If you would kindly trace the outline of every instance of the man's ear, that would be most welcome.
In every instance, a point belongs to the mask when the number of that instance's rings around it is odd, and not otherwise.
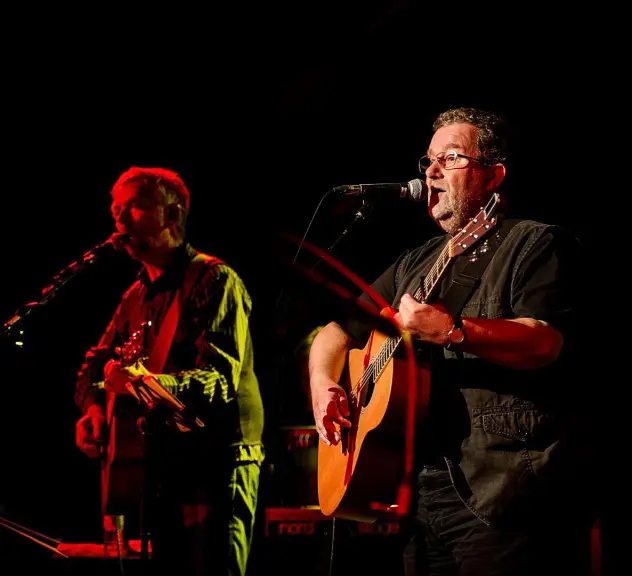
[[[491,166],[488,171],[488,175],[487,190],[491,192],[499,188],[504,179],[506,175],[506,169],[505,165],[501,163],[498,163]]]

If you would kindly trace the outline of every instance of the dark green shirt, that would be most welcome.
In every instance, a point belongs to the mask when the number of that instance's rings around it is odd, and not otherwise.
[[[172,344],[162,373],[157,376],[161,384],[200,415],[217,443],[236,447],[239,459],[258,460],[262,457],[261,439],[263,426],[263,406],[253,363],[253,351],[249,324],[252,302],[243,282],[234,270],[222,261],[214,259],[205,264],[183,308]],[[135,281],[126,292],[99,343],[88,351],[78,374],[75,400],[83,412],[93,403],[102,401],[103,367],[109,359],[117,357],[115,350],[126,342],[132,333],[140,328],[142,322],[151,321],[151,327],[146,330],[146,347],[150,351],[174,295],[181,286],[188,265],[198,252],[188,244],[184,244],[174,252],[173,259],[162,275],[152,282],[143,268]]]

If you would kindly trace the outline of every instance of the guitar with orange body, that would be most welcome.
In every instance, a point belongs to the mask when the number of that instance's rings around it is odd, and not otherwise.
[[[351,426],[340,430],[341,440],[338,444],[329,446],[321,439],[318,450],[318,493],[320,509],[326,515],[370,523],[389,511],[405,515],[405,510],[397,509],[401,487],[410,468],[411,446],[406,444],[412,437],[410,410],[414,410],[414,419],[417,423],[424,417],[429,398],[431,375],[428,365],[415,366],[413,380],[407,361],[393,356],[404,340],[404,336],[392,337],[373,329],[364,348],[349,350],[340,384],[347,391]],[[462,230],[449,240],[424,280],[413,296],[419,302],[427,302],[433,296],[451,261],[487,236],[498,222],[493,215],[501,200],[496,193],[486,206]],[[393,309],[385,308],[380,315],[388,316],[393,314]],[[412,383],[414,407],[408,405]]]

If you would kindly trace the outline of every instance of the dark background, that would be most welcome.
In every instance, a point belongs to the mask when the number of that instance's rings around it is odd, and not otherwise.
[[[602,233],[598,202],[604,183],[601,161],[608,146],[602,133],[611,123],[618,86],[608,78],[611,52],[593,37],[599,22],[555,21],[527,9],[505,23],[483,18],[480,24],[457,12],[457,7],[394,0],[378,2],[305,2],[255,8],[243,4],[197,13],[185,10],[144,13],[56,11],[12,15],[5,38],[2,121],[2,319],[6,322],[20,305],[36,299],[55,273],[111,234],[108,191],[120,173],[132,165],[169,167],[180,173],[193,194],[188,236],[196,247],[225,259],[243,276],[254,300],[253,328],[257,364],[268,417],[267,433],[274,436],[280,424],[306,423],[289,412],[297,385],[290,356],[299,338],[328,317],[329,305],[340,305],[323,286],[305,281],[281,262],[295,255],[296,245],[278,239],[279,230],[302,236],[324,194],[337,184],[410,180],[418,176],[416,165],[431,138],[431,122],[440,111],[457,106],[478,106],[504,115],[514,125],[517,155],[513,185],[517,213],[570,227],[586,245],[587,280],[599,260],[598,239]],[[32,312],[21,351],[5,340],[2,346],[2,386],[0,515],[68,541],[98,537],[98,470],[74,447],[74,377],[86,347],[95,343],[137,267],[124,256],[109,252],[62,289],[50,304]],[[407,246],[417,244],[438,232],[421,205],[385,197],[377,200],[369,219],[354,227],[332,253],[365,280],[370,281]],[[323,249],[331,245],[353,219],[358,201],[326,196],[307,237]],[[321,263],[319,272],[338,282],[342,279]],[[309,267],[313,263],[304,250],[297,261]]]

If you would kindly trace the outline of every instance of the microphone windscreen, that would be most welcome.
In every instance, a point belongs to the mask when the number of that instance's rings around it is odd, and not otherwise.
[[[426,201],[428,189],[424,181],[420,179],[415,179],[408,182],[408,187],[410,198],[414,201]]]

